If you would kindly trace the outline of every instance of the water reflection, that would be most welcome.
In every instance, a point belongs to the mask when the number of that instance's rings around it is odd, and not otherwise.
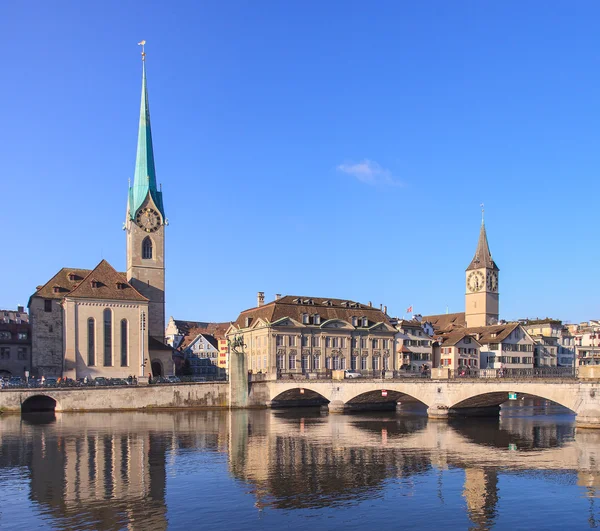
[[[191,468],[190,456],[203,453],[223,457],[234,483],[222,486],[224,499],[238,481],[252,494],[254,510],[295,511],[366,507],[365,501],[384,503],[392,492],[400,498],[421,495],[426,489],[427,510],[453,511],[438,524],[466,517],[472,529],[490,529],[499,517],[500,477],[512,478],[533,470],[547,481],[580,485],[592,503],[587,524],[594,527],[597,517],[593,503],[600,481],[600,434],[593,431],[574,432],[573,418],[548,410],[544,418],[515,405],[496,420],[462,420],[449,423],[429,422],[426,417],[381,413],[353,415],[328,415],[317,410],[265,411],[90,414],[58,414],[56,418],[0,416],[0,482],[8,488],[0,489],[0,504],[9,507],[16,490],[11,485],[27,486],[31,514],[10,514],[10,518],[30,518],[34,514],[57,529],[176,529],[190,506],[175,496],[167,498],[167,482],[180,485],[184,492],[209,492],[204,467]],[[456,472],[461,472],[460,489],[452,487]],[[462,509],[455,499],[457,490],[462,500]]]

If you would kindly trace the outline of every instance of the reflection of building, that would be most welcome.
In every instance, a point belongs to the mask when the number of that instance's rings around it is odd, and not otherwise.
[[[477,526],[472,529],[488,530],[492,527],[497,513],[496,508],[498,500],[498,475],[496,471],[479,468],[465,468],[465,480],[463,494],[467,504],[467,511],[470,519]]]
[[[6,466],[5,460],[15,455],[28,457],[27,465],[30,470],[31,499],[51,515],[57,528],[68,529],[110,530],[127,529],[167,529],[165,497],[166,483],[166,452],[172,444],[166,433],[155,433],[157,422],[151,432],[144,416],[97,414],[64,416],[52,425],[30,426],[26,423],[18,428],[21,437],[12,440],[19,447],[2,446],[1,466]],[[10,428],[10,423],[3,427]]]
[[[393,346],[395,331],[385,311],[350,300],[283,296],[265,305],[263,292],[259,292],[257,307],[242,312],[227,332],[227,337],[243,336],[248,369],[253,372],[264,372],[272,374],[279,372],[315,374],[329,370],[352,369],[363,371],[375,371],[394,369]]]
[[[25,371],[30,371],[31,337],[31,331],[29,321],[29,317],[22,306],[19,306],[16,311],[12,310],[0,310],[0,378],[4,376],[25,376]]]
[[[29,302],[32,327],[32,369],[38,376],[47,375],[71,377],[99,376],[114,377],[141,376],[151,370],[154,375],[173,374],[172,350],[164,344],[165,267],[164,236],[166,220],[161,191],[157,187],[155,171],[145,70],[144,65],[136,163],[134,182],[129,191],[125,224],[127,248],[126,257],[127,273],[118,272],[104,259],[92,270],[86,269],[63,268],[35,291]]]

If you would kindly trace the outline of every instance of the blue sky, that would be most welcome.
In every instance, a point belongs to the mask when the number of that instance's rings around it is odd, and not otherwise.
[[[597,28],[600,10],[598,2],[518,1],[327,2],[294,1],[160,2],[5,2],[0,5],[0,54],[4,81],[0,86],[0,155],[2,178],[0,200],[4,253],[0,266],[0,307],[14,309],[63,266],[92,268],[104,257],[119,270],[125,267],[124,221],[128,181],[134,170],[141,76],[138,40],[147,39],[148,82],[158,181],[162,182],[167,216],[167,317],[217,321],[235,319],[239,311],[255,305],[257,290],[271,300],[275,293],[345,298],[388,305],[390,314],[402,316],[409,305],[422,314],[464,310],[464,271],[474,254],[480,225],[480,203],[485,203],[488,235],[493,256],[500,268],[501,318],[550,316],[574,322],[599,317],[598,170],[600,166],[600,46]]]

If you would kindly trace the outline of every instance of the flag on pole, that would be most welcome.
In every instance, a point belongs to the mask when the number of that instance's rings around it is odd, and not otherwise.
[[[406,311],[406,313],[412,313],[413,311],[413,307],[412,305],[408,307]]]

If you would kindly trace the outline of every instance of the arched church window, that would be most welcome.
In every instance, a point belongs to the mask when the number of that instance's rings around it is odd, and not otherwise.
[[[124,367],[128,366],[128,324],[127,319],[122,319],[121,322],[121,366]]]
[[[152,241],[150,237],[146,237],[143,241],[142,246],[142,258],[145,259],[152,259],[153,255],[153,246]]]
[[[104,366],[112,366],[112,312],[109,308],[105,309],[103,314],[104,318]]]
[[[95,366],[95,322],[93,318],[89,318],[88,321],[88,366]]]

